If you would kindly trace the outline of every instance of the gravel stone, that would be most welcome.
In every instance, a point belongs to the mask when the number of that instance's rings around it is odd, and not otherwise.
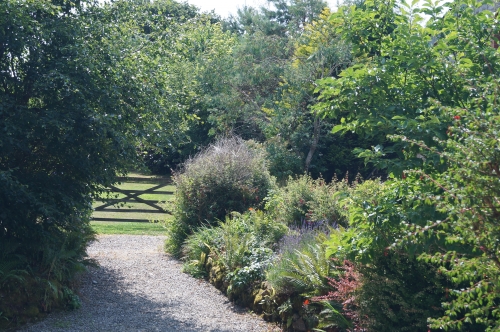
[[[69,332],[133,331],[137,332],[148,331],[183,331],[187,332],[202,331],[226,332],[235,331],[271,331],[277,329],[259,317],[231,304],[223,294],[208,283],[181,272],[181,263],[163,252],[163,244],[166,237],[154,236],[102,235],[88,247],[88,255],[99,263],[99,268],[89,268],[89,273],[82,276],[80,292],[82,307],[74,311],[53,313],[40,322],[25,327],[19,331],[28,332],[60,331]]]

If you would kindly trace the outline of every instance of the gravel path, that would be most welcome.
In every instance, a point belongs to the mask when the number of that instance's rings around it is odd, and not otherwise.
[[[97,260],[100,267],[91,269],[89,274],[83,277],[80,295],[83,307],[71,312],[60,312],[49,315],[44,321],[24,328],[24,332],[61,331],[69,332],[126,331],[218,331],[222,332],[237,331],[270,331],[272,327],[256,316],[239,309],[230,303],[225,296],[208,283],[193,278],[181,272],[181,264],[162,252],[164,237],[152,236],[137,236],[113,235],[111,236],[99,236],[97,241],[91,244],[88,250],[89,256]]]

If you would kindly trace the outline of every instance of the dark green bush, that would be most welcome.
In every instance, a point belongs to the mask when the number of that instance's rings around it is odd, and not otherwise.
[[[37,318],[39,314],[52,311],[57,308],[77,309],[80,305],[80,299],[72,290],[76,274],[85,271],[85,266],[89,261],[85,260],[86,254],[85,249],[87,244],[93,237],[93,232],[88,224],[82,224],[71,231],[62,232],[65,239],[54,239],[52,234],[47,233],[45,240],[30,244],[40,251],[35,251],[27,246],[19,246],[13,241],[6,241],[0,242],[0,311],[0,328],[15,326],[26,321]]]
[[[333,232],[325,243],[327,247],[327,255],[333,254],[336,259],[342,262],[346,259],[354,261],[356,269],[360,274],[359,285],[352,293],[356,309],[352,311],[353,316],[358,317],[364,327],[371,331],[413,331],[428,330],[428,318],[439,317],[443,312],[441,303],[445,298],[446,278],[440,275],[436,266],[417,260],[416,255],[411,255],[404,251],[393,249],[392,238],[399,235],[402,222],[397,214],[389,215],[387,211],[400,208],[400,198],[394,195],[400,192],[390,182],[382,183],[377,180],[369,180],[352,187],[340,203],[345,209],[340,210],[349,218],[349,227],[343,231]],[[420,211],[421,216],[425,216],[424,212]]]
[[[444,311],[440,303],[445,299],[446,293],[445,288],[446,282],[444,277],[439,275],[436,267],[429,264],[389,250],[385,255],[375,258],[372,263],[359,267],[362,275],[360,288],[355,292],[359,310],[359,317],[365,317],[364,324],[370,331],[402,332],[407,331],[427,331],[427,319],[440,317]]]
[[[125,172],[136,160],[136,144],[147,129],[144,108],[153,111],[153,105],[146,102],[155,100],[138,75],[137,66],[123,67],[116,60],[122,52],[107,46],[111,36],[105,36],[106,22],[95,20],[98,9],[91,1],[36,1],[21,3],[13,0],[2,0],[0,4],[0,72],[0,122],[2,126],[0,133],[0,310],[1,314],[0,323],[13,325],[59,306],[76,306],[77,301],[70,292],[75,274],[82,269],[86,254],[86,246],[93,235],[89,223],[92,210],[92,199],[106,186],[114,182],[117,174]]]
[[[243,212],[251,208],[258,208],[262,206],[263,199],[274,185],[274,181],[268,171],[264,153],[258,149],[252,149],[241,138],[223,138],[207,148],[185,163],[180,171],[173,175],[174,180],[177,187],[173,221],[168,224],[170,235],[165,249],[176,256],[180,256],[182,244],[186,238],[202,225],[216,225],[232,211]]]
[[[267,153],[267,158],[270,164],[269,168],[272,175],[276,177],[279,183],[286,182],[289,177],[297,175],[304,172],[303,158],[298,153],[287,148],[286,144],[279,139],[271,139],[265,142],[265,146]]]

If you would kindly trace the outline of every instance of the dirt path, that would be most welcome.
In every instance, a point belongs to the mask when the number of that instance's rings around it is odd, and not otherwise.
[[[83,331],[87,332],[108,331],[219,331],[223,332],[236,331],[269,331],[272,327],[256,316],[235,307],[215,288],[203,281],[195,279],[181,272],[181,264],[162,252],[164,237],[112,235],[114,236],[101,236],[89,248],[89,255],[100,263],[100,267],[91,269],[90,273],[83,278],[80,296],[82,301],[82,308],[71,312],[63,312],[52,314],[42,322],[22,329],[21,331]]]

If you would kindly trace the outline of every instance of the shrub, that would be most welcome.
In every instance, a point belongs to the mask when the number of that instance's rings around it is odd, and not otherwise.
[[[215,264],[221,264],[227,273],[226,280],[231,289],[251,285],[253,281],[263,280],[263,273],[273,254],[272,248],[283,236],[288,228],[284,225],[276,222],[269,218],[262,211],[251,211],[244,214],[233,213],[231,218],[227,217],[225,222],[216,227],[203,226],[186,239],[183,248],[185,262],[185,271],[196,276],[206,275],[205,265],[209,256]]]
[[[307,296],[320,295],[325,293],[327,288],[328,278],[330,275],[331,261],[325,256],[325,248],[322,244],[325,238],[324,234],[309,230],[298,233],[296,232],[284,237],[280,243],[280,254],[269,267],[266,272],[266,279],[277,292],[290,295],[295,294],[303,294]]]
[[[0,299],[0,319],[0,329],[17,325],[23,322],[37,318],[40,313],[49,312],[56,308],[62,308],[75,309],[79,307],[80,301],[77,295],[73,293],[72,289],[75,277],[80,272],[85,271],[85,265],[91,262],[83,258],[87,256],[85,252],[86,245],[93,237],[93,232],[86,223],[71,232],[65,232],[63,244],[53,244],[55,240],[48,236],[44,240],[50,243],[43,246],[38,243],[32,245],[41,246],[40,254],[31,256],[26,250],[22,251],[13,241],[6,241],[0,242]]]
[[[267,199],[266,205],[266,209],[275,219],[288,225],[300,226],[304,221],[314,223],[321,221],[331,225],[335,224],[346,225],[345,219],[340,212],[338,202],[334,194],[348,190],[348,186],[346,182],[333,180],[329,185],[322,178],[315,180],[307,175],[303,175],[295,179],[290,177],[286,186],[271,192]]]
[[[327,247],[327,255],[333,254],[335,258],[342,261],[346,259],[355,262],[356,270],[361,273],[359,285],[352,295],[355,305],[345,316],[350,318],[357,327],[355,317],[361,317],[362,326],[371,331],[408,331],[427,330],[427,318],[439,317],[442,312],[441,303],[444,298],[446,279],[438,275],[436,266],[420,261],[413,255],[408,254],[416,249],[409,246],[403,250],[393,250],[392,242],[394,237],[399,237],[403,226],[401,218],[403,214],[393,213],[401,208],[400,189],[389,182],[383,184],[378,181],[367,181],[352,188],[345,199],[339,203],[348,209],[343,211],[349,218],[349,228],[341,232],[332,233],[330,237],[325,243]],[[420,211],[420,217],[426,217],[425,211]],[[332,283],[332,287],[339,287],[339,283]],[[338,288],[332,292],[338,295],[340,291]]]
[[[267,158],[270,164],[269,168],[272,175],[276,177],[279,183],[284,183],[290,176],[294,176],[303,172],[304,167],[303,162],[303,158],[297,153],[287,148],[286,143],[279,139],[271,139],[266,142],[265,146],[267,153]]]
[[[268,171],[264,152],[258,149],[252,149],[240,138],[233,137],[222,139],[211,145],[197,155],[186,162],[180,171],[174,174],[174,181],[177,187],[173,221],[169,223],[170,236],[165,248],[174,255],[179,257],[181,247],[187,236],[192,233],[203,224],[213,225],[224,219],[227,214],[233,211],[242,212],[251,207],[257,208],[261,206],[263,198],[267,195],[268,190],[274,186],[274,182]]]
[[[388,251],[386,254],[373,260],[371,264],[362,265],[359,269],[362,275],[361,280],[361,286],[356,292],[356,299],[359,306],[359,317],[365,317],[363,323],[371,331],[401,332],[406,331],[426,331],[428,318],[436,318],[443,314],[441,303],[445,298],[446,294],[445,287],[445,278],[439,275],[436,267],[428,263],[419,261],[414,257],[410,257],[396,252]]]
[[[330,328],[334,327],[347,328],[351,328],[351,331],[363,331],[362,322],[360,318],[357,300],[355,293],[360,286],[360,281],[361,275],[352,262],[344,260],[342,264],[336,264],[336,269],[340,271],[338,279],[332,278],[328,278],[328,285],[333,289],[325,295],[312,298],[312,301],[320,302],[325,309],[320,314],[318,328]],[[338,260],[333,261],[338,262]]]

